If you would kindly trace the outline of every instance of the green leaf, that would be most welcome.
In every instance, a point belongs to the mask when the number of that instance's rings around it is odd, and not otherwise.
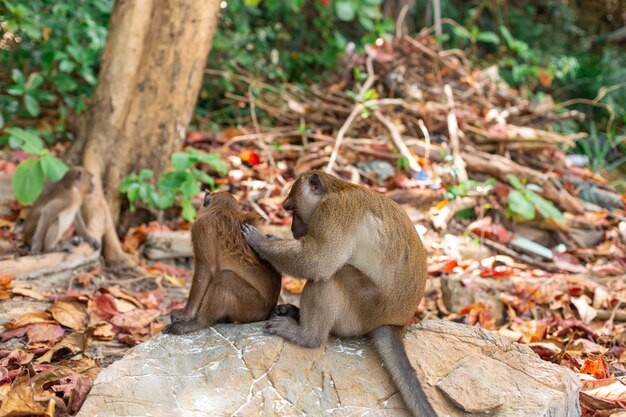
[[[520,191],[514,190],[509,193],[508,197],[507,206],[510,211],[518,215],[527,220],[531,220],[535,218],[535,208],[525,197]]]
[[[0,130],[3,129],[4,125],[4,117],[2,113],[0,111]]]
[[[157,207],[162,210],[173,206],[175,202],[175,195],[170,193],[165,193],[158,196],[158,202]]]
[[[201,189],[196,179],[193,175],[188,174],[186,181],[181,184],[180,189],[181,196],[186,199],[190,199],[201,192]]]
[[[39,136],[38,132],[34,130],[27,130],[19,128],[8,128],[4,130],[10,135],[9,140],[12,148],[21,148],[26,152],[31,154],[38,155],[44,148],[44,142]]]
[[[60,159],[51,155],[46,156],[41,158],[40,161],[43,172],[51,181],[56,182],[60,180],[66,174],[69,169],[69,167]]]
[[[24,98],[24,102],[26,109],[30,116],[35,117],[39,116],[40,112],[40,107],[38,102],[35,98],[30,95],[25,95]]]
[[[336,14],[339,19],[343,21],[350,21],[354,20],[355,16],[355,11],[353,5],[351,1],[347,1],[336,1]]]
[[[500,39],[496,33],[487,31],[488,32],[481,32],[477,35],[476,36],[476,41],[487,43],[496,44],[496,45],[500,43]]]
[[[212,188],[210,189],[214,189],[215,184],[213,178],[209,175],[202,171],[194,168],[193,173],[194,175],[197,180],[205,184],[207,184]]]
[[[145,168],[140,171],[139,176],[138,178],[141,180],[146,180],[152,178],[153,174],[153,170]]]
[[[182,213],[181,213],[183,218],[188,221],[192,221],[195,217],[196,213],[196,209],[192,205],[190,200],[183,199],[181,202]]]
[[[22,96],[25,92],[24,87],[22,86],[14,86],[6,88],[6,92],[11,95],[16,96]]]
[[[42,191],[44,182],[44,174],[39,160],[34,158],[30,158],[21,162],[14,173],[12,183],[14,192],[17,199],[22,205],[30,205],[38,198]]]
[[[473,37],[472,36],[468,30],[461,26],[455,26],[453,30],[453,32],[457,37],[466,39],[470,39]]]
[[[73,71],[75,69],[76,65],[74,62],[66,59],[65,59],[60,62],[59,66],[59,70],[62,72],[69,73]]]
[[[244,4],[245,4],[250,7],[256,7],[260,4],[262,0],[244,0]]]
[[[161,179],[158,182],[158,184],[161,189],[169,190],[173,193],[177,189],[186,181],[189,175],[185,172],[170,171],[162,175]]]
[[[555,207],[553,203],[549,201],[537,194],[532,191],[528,191],[527,194],[530,201],[543,217],[547,219],[552,219],[563,222],[565,219],[564,215]]]
[[[507,174],[507,180],[508,178],[510,184],[517,190],[521,190],[524,188],[522,184],[518,178],[513,174]]]
[[[25,78],[23,74],[20,70],[16,69],[12,69],[12,79],[15,83],[16,85],[21,86],[25,86]]]
[[[30,74],[30,75],[26,83],[26,87],[30,90],[36,90],[44,81],[44,77],[40,74],[35,72],[35,73]]]
[[[177,171],[184,171],[193,165],[195,157],[194,159],[189,153],[177,152],[172,155],[172,167]]]

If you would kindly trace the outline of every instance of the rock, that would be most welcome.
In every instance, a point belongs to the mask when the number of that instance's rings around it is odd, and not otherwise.
[[[278,338],[262,334],[260,323],[240,325],[222,325],[186,336],[160,335],[134,348],[121,360],[111,365],[98,376],[78,416],[127,416],[131,415],[172,416],[349,416],[407,416],[406,410],[379,359],[365,339],[331,339],[324,348],[316,349],[301,348]],[[518,416],[572,417],[580,415],[578,392],[580,384],[571,370],[542,360],[528,347],[510,342],[485,330],[445,321],[427,321],[409,328],[404,338],[408,354],[427,395],[440,416],[465,416],[468,410],[489,410],[489,416]]]
[[[479,368],[473,363],[465,363],[448,374],[437,385],[452,401],[456,405],[465,411],[471,413],[487,412],[502,405],[505,400],[504,394],[494,385],[485,384],[486,380],[479,377],[484,371],[484,369]]]

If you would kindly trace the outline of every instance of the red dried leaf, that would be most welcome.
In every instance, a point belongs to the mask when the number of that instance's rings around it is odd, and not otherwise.
[[[116,314],[118,313],[116,306],[115,298],[107,293],[101,293],[96,295],[93,299],[89,301],[87,309],[91,320],[102,321],[108,320]]]
[[[12,275],[8,274],[0,274],[0,290],[7,290],[9,289],[14,278]]]
[[[146,327],[154,320],[159,317],[160,313],[158,310],[145,310],[136,309],[116,315],[109,321],[114,325],[123,329],[132,329]]]
[[[8,329],[4,331],[1,335],[1,339],[3,342],[13,338],[18,338],[23,337],[26,333],[28,329],[26,326],[25,327],[21,327],[13,329]]]
[[[439,276],[445,273],[451,273],[458,265],[457,261],[453,259],[449,259],[430,264],[427,269],[429,274],[433,276]]]
[[[493,220],[489,215],[472,223],[468,227],[469,231],[485,238],[506,244],[512,239],[512,235],[508,231],[508,230],[501,225],[497,224],[493,224]]]
[[[580,373],[590,375],[597,379],[604,379],[608,377],[608,365],[605,360],[601,357],[586,358],[580,370]]]
[[[30,343],[51,342],[57,342],[63,337],[64,331],[60,325],[56,324],[51,324],[39,323],[28,326],[27,335]]]
[[[63,393],[63,397],[67,402],[67,410],[70,415],[77,413],[85,400],[92,387],[92,379],[86,375],[74,374],[60,380],[58,385],[52,385],[52,391]]]
[[[15,349],[10,352],[7,356],[0,360],[0,366],[7,367],[5,368],[11,369],[17,366],[25,365],[31,362],[34,356],[33,354],[20,349]]]

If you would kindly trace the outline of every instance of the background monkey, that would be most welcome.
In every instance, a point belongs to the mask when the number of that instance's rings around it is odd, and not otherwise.
[[[269,240],[250,225],[243,225],[245,238],[255,251],[281,272],[308,280],[301,296],[298,323],[298,310],[292,306],[278,306],[265,327],[266,331],[300,345],[313,348],[325,343],[330,333],[345,337],[369,335],[411,413],[421,417],[435,417],[436,414],[422,389],[408,358],[397,326],[403,326],[412,318],[423,295],[426,279],[426,253],[412,222],[402,208],[385,196],[318,171],[314,171],[298,177],[284,204],[285,209],[294,212],[293,233],[297,239]]]
[[[209,327],[217,322],[237,322],[242,323],[265,320],[269,317],[279,297],[282,276],[268,263],[260,259],[247,244],[243,237],[241,229],[243,224],[259,224],[262,219],[258,214],[240,211],[235,197],[226,192],[218,192],[211,195],[206,194],[204,205],[192,227],[191,232],[194,260],[194,274],[186,308],[171,311],[171,324],[164,331],[165,333],[182,334]]]
[[[36,254],[55,250],[60,240],[70,227],[73,224],[78,235],[82,236],[95,250],[100,247],[99,241],[91,237],[88,233],[80,211],[85,196],[94,191],[94,185],[91,174],[82,167],[77,166],[71,168],[60,181],[54,184],[36,200],[26,218],[24,226],[24,237],[26,244],[30,246],[32,254]]]

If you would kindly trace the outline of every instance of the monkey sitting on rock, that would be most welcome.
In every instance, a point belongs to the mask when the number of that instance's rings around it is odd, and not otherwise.
[[[183,334],[209,327],[219,322],[230,322],[245,323],[264,320],[269,317],[278,300],[281,284],[281,275],[267,262],[259,258],[247,244],[243,237],[241,228],[243,224],[259,225],[262,220],[259,214],[241,211],[235,198],[227,192],[217,192],[205,197],[204,205],[191,229],[191,235],[194,258],[194,273],[186,308],[171,311],[171,324],[164,329],[164,333]]]
[[[83,202],[87,195],[93,192],[94,186],[92,175],[82,167],[76,166],[70,169],[60,181],[51,185],[49,189],[40,196],[33,205],[25,220],[24,227],[24,241],[30,248],[32,254],[36,254],[58,250],[67,250],[68,246],[58,245],[62,238],[73,224],[76,232],[96,250],[100,247],[100,242],[89,235],[81,214],[81,209]]]
[[[426,280],[426,252],[414,226],[405,211],[388,197],[319,171],[313,171],[298,177],[284,203],[285,208],[293,213],[292,231],[296,239],[269,239],[251,225],[246,224],[242,226],[245,239],[260,257],[268,261],[281,272],[308,280],[301,295],[300,309],[289,305],[278,306],[264,328],[267,333],[279,336],[304,347],[315,348],[323,345],[331,334],[342,337],[354,337],[368,334],[411,413],[420,417],[437,417],[430,404],[408,359],[399,330],[413,317],[424,292]]]

